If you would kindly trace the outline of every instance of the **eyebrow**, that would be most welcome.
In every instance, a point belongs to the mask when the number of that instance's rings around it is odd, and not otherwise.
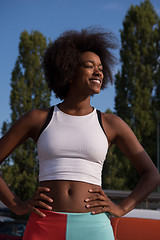
[[[94,61],[90,60],[86,60],[82,62],[82,64],[88,62],[92,63],[93,65]],[[102,63],[100,63],[99,66],[102,66]]]

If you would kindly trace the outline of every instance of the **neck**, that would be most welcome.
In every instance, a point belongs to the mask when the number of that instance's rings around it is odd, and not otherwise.
[[[69,114],[76,115],[82,115],[89,114],[93,109],[90,104],[90,96],[86,98],[74,98],[66,97],[64,101],[63,102],[59,104],[60,109],[65,112]]]

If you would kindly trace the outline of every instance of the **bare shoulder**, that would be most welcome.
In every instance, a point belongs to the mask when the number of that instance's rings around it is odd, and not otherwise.
[[[116,127],[117,126],[118,127],[120,125],[126,124],[120,117],[112,113],[102,113],[102,115],[104,122],[106,122],[112,126]]]
[[[48,115],[50,108],[46,109],[35,109],[28,112],[18,119],[9,130],[1,139],[0,137],[0,162],[1,162],[17,147],[21,144],[25,142],[28,138],[32,138],[35,142],[39,135],[39,133]]]
[[[31,134],[31,136],[29,137],[33,138],[34,141],[36,141],[39,135],[39,133],[45,122],[47,118],[49,112],[51,108],[46,108],[44,109],[34,109],[26,113],[22,118],[24,117],[26,122],[27,121],[30,125],[30,129],[32,129]]]
[[[132,130],[125,121],[121,119],[121,118],[114,114],[105,114],[107,113],[103,114],[102,113],[104,126],[108,126],[106,127],[110,129],[112,139],[112,143],[114,143],[124,152],[125,150],[123,149],[130,149],[130,152],[133,147],[134,147],[134,151],[137,152],[142,151],[142,147],[137,138]]]
[[[127,128],[129,128],[127,124],[119,117],[116,115],[112,113],[102,113],[102,123],[106,134],[108,138],[110,143],[115,143],[116,141],[117,136],[121,134],[127,126]]]
[[[132,132],[132,131],[126,122],[123,120],[118,116],[112,113],[102,113],[103,123],[105,124],[109,127],[110,127],[113,132],[114,132],[115,136],[116,136],[130,132]]]
[[[35,141],[39,132],[45,121],[48,115],[50,108],[45,108],[47,109],[34,109],[29,111],[20,117],[13,125],[7,133],[6,135],[7,137],[11,137],[15,136],[15,138],[19,138],[25,140],[28,138],[32,138]]]
[[[42,122],[40,121],[44,122],[43,121],[46,117],[48,113],[50,108],[46,108],[48,109],[33,109],[27,112],[18,119],[13,125],[14,126],[18,125],[19,126],[24,125],[32,128],[33,127],[38,124],[38,125]]]
[[[50,110],[50,108],[46,108],[44,109],[33,109],[26,113],[23,117],[24,117],[32,122],[33,124],[36,123],[36,124],[44,120],[47,116]]]
[[[117,121],[118,117],[118,116],[112,113],[103,113],[102,111],[102,116],[104,120],[105,121],[109,123],[112,123],[113,121]]]

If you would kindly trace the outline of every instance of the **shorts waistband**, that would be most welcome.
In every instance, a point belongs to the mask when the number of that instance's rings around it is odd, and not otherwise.
[[[73,212],[65,212],[53,211],[42,209],[38,209],[41,211],[45,214],[50,214],[48,215],[53,214],[61,215],[74,216],[91,216],[89,215],[95,216],[101,214],[105,214],[110,220],[111,214],[107,212],[96,214],[92,214],[92,212],[75,212],[77,213]]]

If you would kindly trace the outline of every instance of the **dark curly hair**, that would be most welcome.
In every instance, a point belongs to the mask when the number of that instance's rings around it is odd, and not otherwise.
[[[49,46],[46,51],[44,55],[43,62],[43,66],[46,80],[50,89],[54,91],[56,97],[61,99],[61,100],[65,98],[69,90],[70,80],[73,80],[76,72],[77,67],[80,62],[80,58],[82,53],[88,51],[93,52],[99,56],[102,63],[103,69],[104,78],[103,83],[101,88],[104,89],[109,81],[112,83],[113,81],[112,72],[112,68],[115,62],[116,58],[112,54],[110,50],[117,48],[116,40],[112,33],[104,31],[104,29],[97,27],[88,27],[90,28],[82,29],[79,33],[79,31],[72,30],[64,32],[61,36],[51,44]]]

